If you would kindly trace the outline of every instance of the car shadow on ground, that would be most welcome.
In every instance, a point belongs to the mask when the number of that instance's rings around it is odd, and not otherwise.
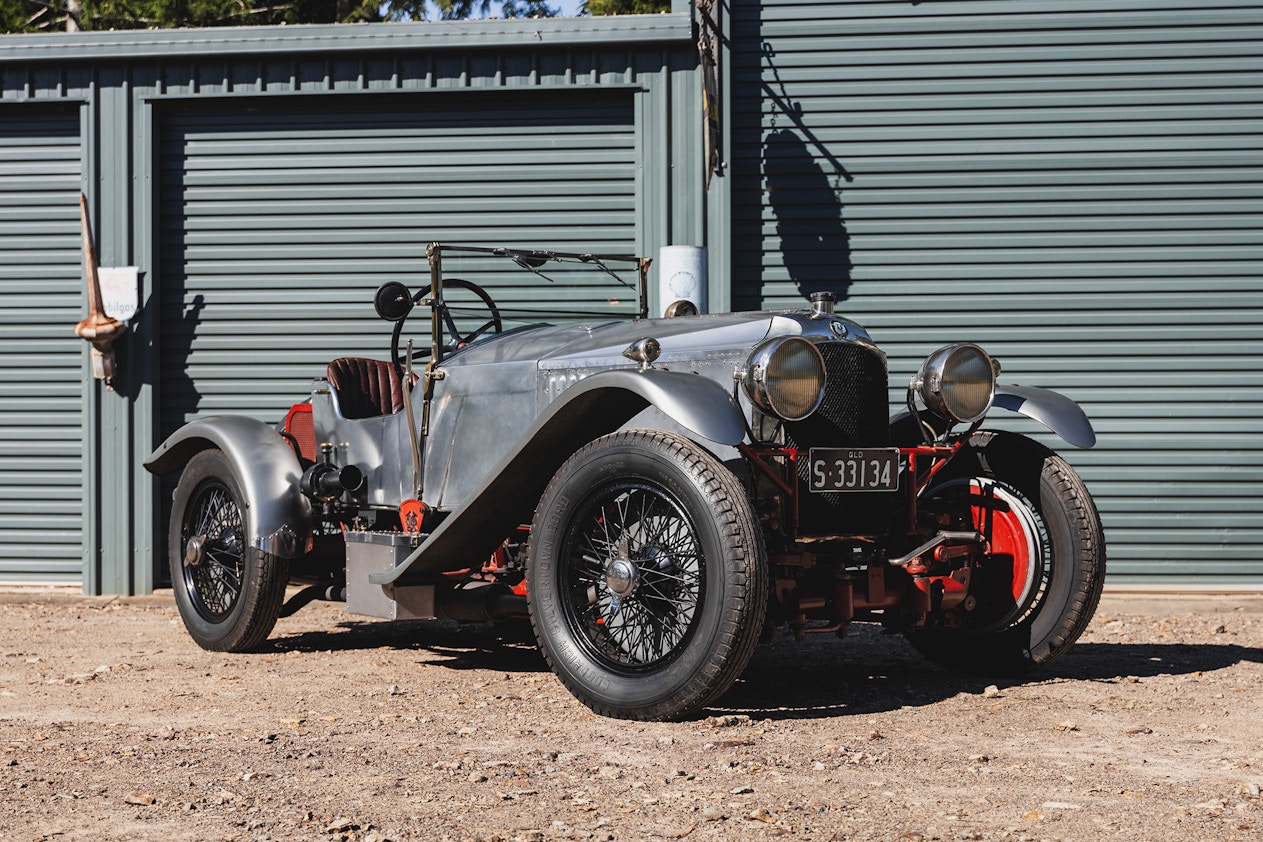
[[[341,621],[335,628],[275,637],[269,641],[269,647],[278,652],[348,651],[382,649],[410,650],[428,654],[424,666],[463,670],[484,669],[505,672],[544,672],[549,668],[536,646],[530,624],[522,620],[499,624],[485,623],[460,624],[446,620],[416,620],[411,621],[377,622]]]
[[[757,719],[798,719],[868,714],[930,704],[960,695],[982,695],[991,684],[1001,691],[1020,685],[1082,680],[1115,685],[1158,675],[1189,675],[1222,669],[1243,662],[1263,663],[1263,650],[1230,644],[1188,644],[1081,642],[1054,665],[1019,678],[1001,676],[965,675],[946,672],[921,657],[901,635],[889,634],[873,625],[857,625],[845,641],[833,639],[779,640],[759,648],[741,680],[712,708],[711,713],[744,714]]]
[[[1218,670],[1243,662],[1263,663],[1263,650],[1231,644],[1081,642],[1056,664],[1022,678],[950,674],[922,658],[901,635],[888,633],[873,624],[856,624],[844,641],[830,635],[810,635],[801,642],[784,635],[757,648],[748,669],[730,691],[698,717],[719,714],[743,714],[755,719],[788,720],[862,715],[932,704],[963,694],[980,695],[992,684],[1002,690],[1026,684],[1087,681],[1115,684],[1161,675],[1190,675]],[[408,650],[426,654],[422,667],[519,673],[547,672],[548,666],[535,646],[529,623],[467,624],[433,621],[367,622],[346,621],[329,630],[307,632],[273,638],[270,647],[279,652],[348,651],[382,649]]]

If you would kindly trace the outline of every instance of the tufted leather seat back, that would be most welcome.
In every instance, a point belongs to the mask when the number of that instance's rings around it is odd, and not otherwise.
[[[392,414],[403,409],[404,395],[401,379],[390,362],[363,358],[339,358],[328,364],[326,377],[335,391],[343,417],[350,419],[360,419]]]

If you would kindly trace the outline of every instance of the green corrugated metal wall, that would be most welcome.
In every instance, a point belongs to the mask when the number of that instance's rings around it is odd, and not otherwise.
[[[633,253],[637,243],[637,144],[632,91],[454,95],[439,93],[346,99],[311,97],[293,103],[210,108],[198,103],[174,104],[162,113],[159,170],[161,336],[160,438],[194,418],[219,413],[245,414],[273,423],[310,393],[310,383],[335,356],[389,357],[390,325],[375,317],[371,296],[378,285],[394,279],[416,291],[430,282],[425,246],[431,241],[549,247],[574,252]],[[516,305],[545,310],[552,295],[547,281],[518,269],[507,274],[514,287],[495,283],[498,276],[454,270],[469,264],[449,257],[449,271],[487,286],[508,320]],[[428,341],[428,323],[420,316],[409,321],[410,335],[422,348]],[[163,523],[174,477],[168,477],[158,496]]]
[[[139,463],[183,418],[218,411],[243,412],[271,420],[304,394],[330,357],[344,352],[386,356],[389,331],[371,315],[371,292],[389,277],[423,284],[427,240],[445,238],[655,254],[660,245],[706,241],[706,198],[702,193],[700,83],[687,14],[598,19],[523,20],[0,36],[0,107],[5,115],[43,113],[58,103],[80,116],[82,142],[69,194],[60,200],[77,262],[75,194],[82,184],[93,207],[102,265],[138,265],[142,308],[119,344],[120,372],[111,391],[86,378],[86,352],[72,335],[65,346],[78,354],[69,368],[80,391],[75,462],[81,473],[65,495],[79,532],[74,569],[90,593],[144,593],[160,581],[166,560],[159,513],[167,494]],[[46,517],[17,562],[0,557],[0,580],[56,547]],[[41,309],[38,330],[67,337],[84,306],[77,298],[66,310]],[[10,521],[9,497],[0,497],[0,529],[42,518],[24,491]],[[509,303],[522,300],[525,289],[500,289]],[[67,279],[77,291],[82,280],[76,261]],[[6,466],[0,493],[20,477]]]
[[[250,191],[252,179],[281,167],[235,169],[212,148],[301,142],[319,110],[364,115],[398,135],[387,117],[417,111],[403,135],[436,149],[421,114],[457,112],[437,99],[508,96],[507,113],[532,99],[532,110],[559,115],[562,143],[593,143],[608,173],[635,171],[633,193],[613,190],[612,199],[574,206],[543,190],[531,209],[553,225],[475,232],[452,218],[435,236],[538,232],[545,239],[596,207],[625,226],[630,201],[633,235],[609,235],[653,255],[660,244],[708,241],[714,268],[731,265],[735,307],[776,306],[800,299],[801,292],[830,287],[892,352],[893,382],[905,379],[925,351],[952,338],[983,340],[1006,364],[1009,379],[1061,389],[1085,404],[1101,431],[1101,446],[1070,454],[1100,499],[1111,541],[1111,582],[1257,585],[1263,572],[1263,12],[1256,2],[1174,0],[733,3],[725,63],[729,175],[701,194],[699,78],[685,16],[412,26],[267,28],[0,38],[0,580],[83,576],[89,591],[147,591],[161,551],[152,546],[154,492],[138,461],[182,417],[225,408],[231,388],[249,395],[233,408],[273,418],[328,354],[295,333],[296,322],[361,300],[333,290],[355,262],[412,280],[433,219],[423,202],[434,194],[368,190],[349,201],[334,168],[321,170],[309,189],[273,182],[273,195]],[[122,345],[126,365],[118,393],[84,382],[83,345],[63,333],[82,315],[74,194],[82,183],[95,210],[103,263],[140,265],[144,308]],[[299,316],[268,312],[274,293],[299,279],[273,269],[303,255],[318,294]],[[587,140],[569,130],[566,96],[594,97],[618,115]],[[270,374],[245,376],[226,337],[274,331],[262,340]],[[380,353],[378,326],[367,312],[327,350]],[[490,200],[521,210],[528,197],[486,185],[458,200],[476,217]],[[230,291],[243,254],[260,258],[261,287]],[[42,205],[48,212],[37,259],[21,254]],[[51,274],[38,306],[20,274],[32,266]],[[326,226],[319,212],[344,205],[362,228]],[[287,228],[294,210],[321,233],[316,244]],[[228,318],[208,312],[212,296],[240,297]],[[712,300],[723,301],[728,272],[712,273]],[[487,152],[508,136],[490,117]],[[620,126],[630,109],[635,162]],[[390,181],[394,160],[366,164]],[[35,390],[26,379],[33,360],[43,361]],[[34,164],[23,145],[48,143]],[[63,156],[64,171],[38,169]]]
[[[1101,439],[1093,452],[1061,446],[1097,495],[1109,538],[1112,583],[1258,584],[1263,573],[1263,149],[1263,5],[1235,0],[1205,4],[1164,0],[1095,0],[1091,2],[786,2],[736,3],[732,24],[734,301],[738,307],[784,306],[816,287],[838,291],[841,310],[863,322],[890,353],[894,401],[924,353],[950,340],[978,340],[1004,361],[1007,381],[1053,387],[1083,403]]]
[[[83,538],[82,341],[73,336],[72,327],[81,318],[82,272],[77,201],[80,188],[80,122],[77,108],[11,109],[0,105],[0,582],[79,583],[83,569]]]
[[[388,357],[390,329],[372,311],[372,292],[379,284],[395,279],[416,290],[429,283],[426,244],[431,241],[549,247],[557,250],[630,253],[636,249],[636,175],[638,158],[632,92],[618,90],[601,93],[568,92],[503,95],[361,98],[353,105],[314,99],[283,108],[218,110],[184,105],[169,116],[163,129],[161,174],[162,436],[199,415],[232,412],[274,421],[309,392],[310,382],[335,355]],[[524,298],[538,310],[547,305],[549,282],[519,270],[512,275],[520,289],[493,286],[490,291],[502,306]],[[410,321],[418,342],[429,336],[423,318]]]

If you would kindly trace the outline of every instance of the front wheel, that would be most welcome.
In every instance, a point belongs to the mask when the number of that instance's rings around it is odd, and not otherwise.
[[[601,438],[584,447],[562,466],[543,495],[532,526],[528,586],[531,620],[543,654],[566,687],[581,701],[603,716],[660,721],[687,716],[718,698],[737,679],[749,661],[763,623],[768,593],[765,553],[754,515],[739,480],[704,449],[681,436],[655,431],[624,431]]]
[[[254,649],[266,639],[278,618],[288,578],[286,561],[250,548],[246,538],[243,496],[229,460],[222,451],[211,449],[199,452],[187,463],[174,493],[170,527],[169,564],[177,605],[188,632],[202,648],[214,651],[244,652]]]
[[[1105,576],[1105,543],[1099,515],[1083,482],[1063,459],[1034,441],[1013,433],[980,432],[974,435],[921,498],[921,511],[959,528],[979,530],[991,550],[971,570],[969,610],[952,615],[957,627],[913,629],[906,636],[924,656],[946,668],[973,673],[1016,675],[1056,660],[1069,650],[1088,625],[1098,603]]]

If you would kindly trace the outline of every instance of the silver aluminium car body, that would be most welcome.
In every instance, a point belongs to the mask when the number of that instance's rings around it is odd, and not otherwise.
[[[946,664],[961,632],[996,650],[995,665],[1043,663],[1065,650],[1090,616],[1104,571],[1103,540],[1087,493],[1065,463],[1028,441],[980,431],[987,410],[998,407],[1031,417],[1077,447],[1094,445],[1092,425],[1074,401],[1044,389],[995,383],[999,366],[976,345],[949,346],[928,361],[909,391],[908,409],[890,415],[885,356],[862,326],[835,313],[828,295],[799,310],[650,318],[645,311],[645,260],[637,260],[641,317],[501,331],[500,314],[480,287],[494,318],[464,336],[445,309],[442,255],[462,249],[435,245],[431,245],[431,285],[416,296],[401,288],[378,290],[379,313],[395,323],[391,360],[371,370],[403,397],[366,417],[348,408],[365,397],[328,376],[314,379],[309,399],[290,413],[310,419],[310,430],[230,415],[199,419],[174,432],[144,463],[155,474],[184,471],[171,530],[172,576],[190,632],[208,649],[257,646],[275,618],[316,595],[347,601],[349,611],[377,616],[500,620],[530,614],[546,656],[576,695],[603,714],[649,718],[685,716],[733,683],[757,635],[702,644],[714,600],[735,599],[749,620],[783,621],[795,632],[844,631],[852,616],[903,628],[928,656]],[[413,303],[430,309],[430,360],[418,373],[398,342]],[[606,266],[619,258],[502,249],[467,249],[508,258],[531,272],[549,260]],[[667,644],[624,643],[632,609],[656,623],[678,623]],[[571,511],[578,476],[600,487],[625,469],[643,478]],[[882,471],[883,448],[899,476],[881,488],[865,479],[861,496],[842,494],[847,468]],[[727,539],[711,531],[691,500],[716,494],[714,512],[740,510]],[[708,558],[690,566],[664,536],[667,525],[694,531]],[[313,586],[283,610],[275,594],[249,601],[251,577],[275,591],[291,579]],[[578,545],[584,524],[608,530],[616,508],[625,525],[621,539]],[[1042,487],[993,469],[997,453],[1030,464]],[[681,671],[695,655],[723,667],[705,687]],[[775,380],[788,365],[786,399],[803,401],[796,410],[781,410]],[[1057,525],[1085,520],[1076,546],[1067,547]],[[1069,589],[1067,568],[1084,582],[1086,596],[1045,597]],[[622,509],[629,498],[654,510],[633,521]],[[670,590],[661,576],[695,578],[692,590]],[[1070,515],[1040,500],[1056,486]],[[649,677],[664,687],[650,699],[636,694]],[[529,582],[550,592],[543,617]],[[245,624],[250,632],[223,638],[214,630]],[[689,478],[673,474],[672,460],[686,462]],[[989,572],[1003,551],[1003,580]],[[817,393],[802,391],[817,368]],[[843,473],[821,487],[834,462]],[[553,524],[546,500],[565,516]],[[969,429],[954,434],[955,412]],[[996,598],[1006,606],[976,609]],[[1045,620],[1069,629],[1053,634]]]

